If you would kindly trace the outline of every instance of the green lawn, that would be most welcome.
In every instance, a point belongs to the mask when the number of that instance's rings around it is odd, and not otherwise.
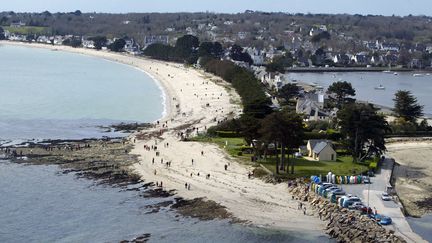
[[[336,162],[330,161],[310,161],[303,158],[289,158],[295,161],[295,174],[293,175],[288,174],[282,170],[278,176],[285,178],[304,177],[308,177],[312,175],[324,175],[331,171],[333,173],[337,175],[349,175],[358,174],[367,171],[368,169],[367,163],[361,164],[352,162],[352,157],[348,156],[339,156]],[[216,137],[200,136],[192,139],[192,141],[214,143],[227,152],[231,156],[243,162],[250,162],[252,154],[239,153],[245,148],[246,144],[243,138],[228,138]],[[275,161],[274,156],[268,156],[267,160],[260,160],[259,162],[272,172],[276,174]]]
[[[213,137],[203,136],[199,136],[191,139],[193,141],[204,142],[213,143],[217,144],[220,148],[224,149],[230,156],[244,160],[250,161],[251,154],[243,154],[239,155],[239,152],[242,152],[242,148],[247,145],[246,144],[245,140],[242,138],[231,138]]]
[[[16,27],[4,26],[3,29],[7,30],[11,33],[26,35],[29,34],[36,34],[41,35],[46,34],[48,33],[48,29],[47,27],[31,26]]]
[[[289,175],[285,173],[285,171],[280,172],[280,176],[292,178],[293,177],[308,177],[312,175],[326,175],[329,171],[337,175],[352,175],[359,174],[368,170],[368,167],[365,165],[352,162],[352,157],[348,156],[341,156],[335,161],[310,161],[303,158],[290,158],[290,161],[294,160],[295,164],[294,171],[294,175]],[[274,173],[276,172],[274,158],[272,158],[267,161],[263,161],[261,162],[263,165]]]

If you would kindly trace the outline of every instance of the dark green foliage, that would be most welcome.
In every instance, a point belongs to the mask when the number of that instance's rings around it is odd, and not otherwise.
[[[208,57],[218,59],[222,57],[224,51],[222,45],[218,42],[202,42],[199,47],[198,52],[198,56],[201,57]]]
[[[289,67],[292,67],[294,61],[292,56],[291,53],[287,53],[287,54],[277,57],[274,58],[271,63],[269,63],[266,67],[266,71],[269,72],[276,72],[285,73],[285,69]]]
[[[174,47],[158,43],[154,44],[152,44],[147,47],[144,51],[144,55],[149,56],[153,58],[163,60],[170,61],[174,61],[173,53],[174,51]]]
[[[0,25],[0,40],[4,40],[5,39],[4,30]]]
[[[112,51],[117,52],[122,52],[124,47],[126,43],[127,42],[123,39],[118,39],[114,41],[115,42],[111,44],[107,47]]]
[[[311,38],[311,41],[315,43],[319,42],[324,39],[325,39],[329,40],[331,37],[330,33],[326,31],[324,31],[320,33],[315,35]]]
[[[374,155],[379,156],[386,150],[384,138],[386,133],[390,131],[389,125],[383,116],[377,114],[377,109],[370,104],[348,104],[343,107],[343,109],[339,111],[337,115],[341,132],[344,137],[347,148],[354,158],[359,161],[364,161],[365,159]]]
[[[197,37],[196,36],[188,35],[183,35],[185,36],[179,38],[176,42],[176,44],[174,48],[174,56],[179,60],[183,60],[190,64],[196,63],[198,56],[196,55],[199,45],[199,41]]]
[[[261,120],[254,117],[253,115],[245,113],[246,114],[242,114],[239,120],[240,127],[241,133],[247,143],[248,144],[252,144],[253,140],[258,138],[258,131],[261,127]]]
[[[300,90],[300,88],[295,84],[289,83],[285,85],[278,91],[278,97],[284,99],[286,104],[289,100],[290,100],[296,97],[298,97]]]
[[[176,45],[173,47],[168,45],[160,44],[152,44],[147,47],[144,51],[144,55],[157,59],[184,63],[193,64],[197,62],[198,58],[198,53],[199,41],[197,37],[190,35],[185,35],[177,40]]]
[[[222,61],[214,59],[207,61],[203,67],[206,71],[214,74],[218,76],[231,83],[241,97],[244,108],[244,112],[252,115],[257,118],[262,118],[268,114],[272,111],[270,107],[271,103],[270,99],[266,96],[262,85],[258,79],[251,73],[245,69],[237,66],[233,63],[229,61]]]
[[[94,37],[88,38],[88,39],[93,41],[94,43],[95,49],[99,50],[106,45],[107,41],[107,38],[104,36],[96,36]]]
[[[395,106],[393,110],[397,117],[403,118],[406,121],[416,123],[417,118],[421,117],[423,114],[423,106],[419,105],[416,98],[412,95],[410,91],[402,90],[400,90],[396,92],[395,97],[393,100],[395,102]]]
[[[288,153],[295,148],[301,145],[304,137],[304,133],[303,120],[299,115],[293,112],[284,111],[280,111],[274,112],[263,119],[261,123],[261,127],[259,130],[262,140],[268,144],[273,143],[276,150],[277,150],[279,144],[281,147],[281,162],[279,168],[279,160],[277,155],[276,157],[276,173],[278,173],[280,169],[285,171],[285,153],[287,147]],[[291,163],[291,174],[294,174],[294,163]],[[289,160],[289,153],[288,158]]]
[[[355,96],[355,90],[352,86],[351,83],[344,81],[337,81],[330,85],[327,91],[327,93],[334,95],[334,98],[330,97],[330,101],[335,103],[334,106],[340,108],[345,104],[348,103],[354,103],[352,102],[356,101],[349,96]]]
[[[230,56],[232,59],[232,60],[244,62],[248,63],[249,65],[253,64],[253,60],[252,59],[248,53],[244,52],[242,47],[238,45],[234,44],[231,48],[230,52]]]

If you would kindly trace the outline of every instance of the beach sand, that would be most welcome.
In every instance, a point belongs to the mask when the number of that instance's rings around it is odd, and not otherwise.
[[[388,150],[387,155],[395,159],[395,160],[400,166],[395,167],[396,185],[396,189],[399,196],[403,203],[405,208],[410,215],[415,216],[420,216],[432,212],[420,207],[416,203],[432,198],[432,165],[431,161],[432,155],[432,141],[418,141],[406,140],[408,141],[393,142],[386,145]]]
[[[236,217],[251,223],[256,226],[279,229],[290,231],[300,231],[310,234],[323,235],[324,223],[308,212],[306,216],[297,207],[297,200],[292,200],[285,183],[275,185],[266,183],[259,179],[249,179],[248,174],[253,168],[249,165],[239,164],[218,147],[211,144],[192,142],[181,142],[177,135],[187,127],[195,127],[201,132],[227,117],[240,115],[241,110],[239,96],[235,93],[229,84],[216,77],[191,68],[186,68],[182,65],[134,57],[129,55],[62,46],[55,46],[21,43],[12,43],[16,45],[53,49],[94,56],[134,66],[146,72],[162,86],[166,96],[166,113],[156,128],[141,132],[148,134],[157,133],[162,129],[166,130],[157,141],[153,138],[149,140],[137,140],[132,153],[140,155],[140,163],[133,165],[134,169],[148,182],[163,182],[164,189],[169,190],[174,189],[179,196],[189,199],[202,197],[219,203],[224,206]],[[144,145],[151,146],[157,144],[160,157],[155,156],[155,152],[144,149]],[[139,134],[135,134],[130,137],[131,142]],[[171,161],[171,167],[165,166],[167,161]],[[190,190],[185,188],[185,183],[190,184]],[[166,122],[168,129],[162,127]],[[224,169],[224,165],[228,165],[228,170]],[[210,174],[210,178],[206,179],[206,174]],[[151,162],[155,157],[155,164]]]

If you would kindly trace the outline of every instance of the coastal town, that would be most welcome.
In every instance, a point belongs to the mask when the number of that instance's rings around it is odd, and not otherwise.
[[[386,107],[357,99],[357,89],[346,80],[335,80],[328,87],[288,78],[287,73],[322,72],[375,72],[398,76],[401,72],[426,77],[432,69],[432,42],[415,36],[424,32],[388,31],[388,37],[377,37],[370,33],[352,35],[354,31],[329,24],[332,15],[325,21],[317,22],[314,16],[248,11],[237,15],[196,14],[196,19],[168,13],[166,18],[178,18],[179,23],[195,23],[181,27],[171,24],[161,25],[158,31],[150,29],[141,32],[131,27],[138,18],[144,26],[159,21],[160,16],[146,15],[115,15],[116,24],[125,29],[124,34],[85,33],[59,25],[46,24],[49,19],[64,18],[89,22],[105,18],[104,14],[83,13],[78,10],[70,13],[41,13],[32,15],[7,12],[0,13],[0,45],[65,52],[100,58],[138,68],[161,86],[164,94],[165,115],[155,122],[122,124],[104,129],[118,129],[126,133],[122,138],[85,138],[77,140],[32,140],[13,144],[10,140],[0,144],[2,159],[19,163],[60,165],[65,171],[81,173],[92,179],[106,181],[117,186],[144,185],[132,189],[161,197],[176,197],[152,208],[155,214],[162,208],[176,210],[183,216],[205,220],[228,220],[232,223],[264,228],[296,231],[320,237],[325,234],[330,242],[427,242],[431,236],[413,229],[409,218],[426,216],[432,212],[430,170],[427,158],[430,153],[432,127],[421,103],[410,89],[397,90],[393,95],[393,107]],[[285,29],[269,30],[268,18],[273,18],[290,22]],[[432,25],[432,17],[403,17],[412,24]],[[351,16],[367,22],[367,18],[382,18],[378,16]],[[146,242],[147,236],[126,242]],[[374,90],[386,90],[378,82]],[[368,39],[359,38],[369,35]]]

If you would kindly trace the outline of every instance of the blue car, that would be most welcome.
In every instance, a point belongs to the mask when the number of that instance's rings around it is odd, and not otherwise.
[[[376,222],[381,225],[390,225],[392,223],[392,219],[390,217],[379,214],[370,214],[369,217],[373,219],[375,219]]]

